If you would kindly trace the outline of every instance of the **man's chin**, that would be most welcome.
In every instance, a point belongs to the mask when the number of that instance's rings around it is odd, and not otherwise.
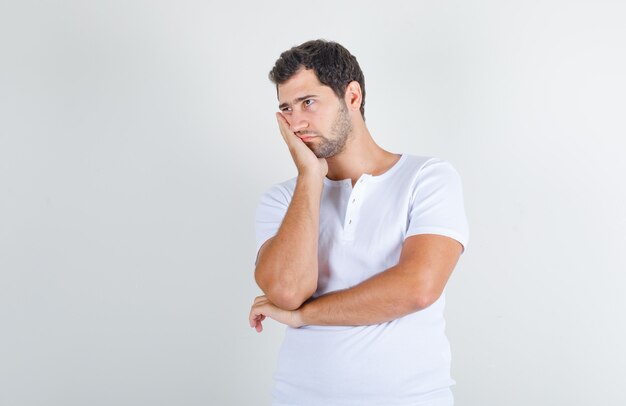
[[[326,159],[332,158],[340,154],[337,152],[323,154],[316,153],[314,150],[314,153],[317,158],[321,158]]]
[[[306,144],[313,153],[314,153],[317,158],[322,158],[326,159],[334,157],[340,154],[344,150],[345,144],[339,145],[335,143],[326,142],[323,140],[321,140],[325,142],[320,142],[313,145]]]
[[[324,156],[324,151],[321,151],[317,148],[312,147],[309,145],[307,145],[309,148],[314,154],[317,158],[327,158],[327,156]]]

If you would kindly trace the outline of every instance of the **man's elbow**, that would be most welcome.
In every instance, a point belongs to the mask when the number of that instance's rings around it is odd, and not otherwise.
[[[266,295],[271,302],[280,308],[286,310],[295,310],[301,307],[302,305],[311,295],[307,294],[290,291],[280,290],[273,291],[270,289]]]
[[[426,309],[437,301],[441,295],[442,292],[431,289],[421,289],[413,293],[410,303],[413,311],[420,311]]]
[[[288,285],[275,281],[266,281],[257,274],[255,279],[258,285],[270,301],[271,302],[280,308],[286,310],[296,310],[315,293],[316,288],[316,284],[310,283],[305,285],[301,283],[297,285],[290,284]]]

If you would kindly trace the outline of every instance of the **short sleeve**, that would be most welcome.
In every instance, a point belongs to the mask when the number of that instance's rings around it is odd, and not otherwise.
[[[424,234],[435,234],[447,236],[460,242],[465,250],[469,237],[469,229],[464,207],[462,184],[460,176],[451,164],[445,161],[437,159],[431,159],[421,167],[414,182],[409,213],[407,232],[405,238],[413,235]]]
[[[256,244],[256,253],[255,258],[257,258],[259,250],[266,241],[276,235],[289,206],[292,194],[283,184],[279,184],[272,187],[264,193],[256,209],[255,222]]]

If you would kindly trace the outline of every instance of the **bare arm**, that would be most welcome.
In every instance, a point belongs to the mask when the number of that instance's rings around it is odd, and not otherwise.
[[[282,309],[295,310],[317,290],[318,266],[318,246],[320,202],[323,186],[323,181],[328,169],[326,161],[316,157],[310,149],[291,131],[287,122],[278,112],[277,118],[282,136],[287,144],[299,172],[293,197],[276,236],[266,242],[259,251],[255,275],[256,282],[270,301]]]
[[[304,304],[298,311],[302,325],[363,325],[376,324],[389,321],[423,309],[429,306],[439,298],[458,260],[462,250],[461,244],[448,237],[433,235],[420,235],[408,238],[404,244],[400,261],[397,265],[357,285],[352,288],[330,293]]]
[[[398,264],[351,288],[326,294],[308,302],[295,311],[285,311],[275,306],[271,301],[264,297],[257,298],[250,314],[250,325],[261,331],[261,322],[266,316],[293,327],[299,327],[305,325],[368,325],[386,322],[426,308],[439,298],[462,252],[461,244],[450,238],[437,235],[418,235],[407,238],[403,246],[401,257]]]
[[[317,255],[320,199],[323,181],[313,177],[299,176],[292,200],[276,236],[266,242],[260,250],[255,273],[256,282],[268,298],[279,307],[288,310],[295,310],[317,290],[318,268],[318,260]]]

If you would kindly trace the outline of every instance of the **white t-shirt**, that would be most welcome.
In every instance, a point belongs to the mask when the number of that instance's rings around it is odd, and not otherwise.
[[[367,326],[307,326],[296,329],[288,327],[280,352],[272,392],[274,405],[325,405],[450,405],[452,401],[449,388],[454,382],[450,377],[450,348],[444,331],[445,325],[443,314],[445,294],[435,303],[423,310],[389,322]],[[320,227],[318,249],[319,278],[315,297],[331,291],[349,288],[398,263],[403,243],[407,237],[418,234],[437,234],[451,237],[466,246],[468,238],[468,227],[464,209],[460,176],[450,164],[440,159],[403,154],[393,167],[378,177],[363,173],[353,188],[350,179],[335,181],[325,178],[320,207]],[[294,178],[271,187],[261,199],[256,212],[257,253],[262,244],[276,234],[292,198],[296,183]]]

